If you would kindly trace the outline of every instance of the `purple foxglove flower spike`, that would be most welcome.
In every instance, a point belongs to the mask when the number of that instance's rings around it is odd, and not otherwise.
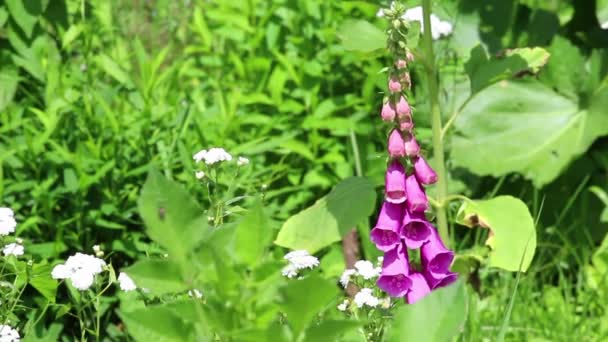
[[[406,299],[409,304],[413,304],[424,297],[431,292],[431,289],[425,278],[422,274],[418,273],[411,273],[410,277],[412,284],[408,293]]]
[[[406,186],[407,207],[410,212],[425,212],[428,208],[428,200],[424,191],[413,173],[412,175],[407,176],[406,181],[405,188]]]
[[[393,93],[397,93],[401,92],[402,88],[402,86],[398,78],[394,76],[393,76],[389,78],[388,86],[389,90]]]
[[[423,212],[410,212],[406,209],[404,216],[401,234],[407,247],[411,249],[417,249],[427,242],[431,235],[432,225],[427,220]]]
[[[402,242],[399,235],[405,209],[403,204],[395,204],[388,202],[384,202],[379,215],[376,225],[371,231],[370,236],[371,241],[375,244],[378,249],[386,252],[392,249]]]
[[[456,281],[458,277],[457,273],[450,272],[443,274],[439,274],[433,275],[427,270],[423,271],[424,276],[432,290],[450,285],[451,284]]]
[[[420,151],[420,148],[413,134],[412,135],[411,133],[406,135],[405,140],[405,148],[407,156],[414,157],[418,155]]]
[[[411,117],[411,109],[407,101],[404,96],[401,96],[395,107],[398,119],[400,119],[405,116],[410,115]]]
[[[414,172],[417,179],[421,184],[429,185],[435,183],[438,179],[437,175],[434,170],[430,167],[426,161],[422,156],[418,156],[414,162]]]
[[[377,286],[392,297],[403,297],[407,293],[413,283],[409,278],[409,262],[407,252],[407,248],[401,244],[400,244],[391,250],[385,253],[383,263],[382,272],[377,281]]]
[[[387,101],[383,106],[381,110],[381,117],[383,121],[393,121],[396,115],[396,111],[394,107],[391,103],[390,101]]]
[[[394,128],[389,136],[388,143],[388,152],[390,157],[394,158],[403,157],[406,155],[405,150],[405,146],[403,138],[401,133]]]
[[[431,228],[431,233],[428,242],[421,247],[421,263],[424,270],[434,276],[438,276],[449,273],[452,262],[454,258],[454,252],[446,248],[435,228]]]
[[[386,173],[385,182],[385,198],[387,202],[394,203],[401,203],[405,202],[406,198],[405,170],[401,163],[397,160],[394,160],[389,166]]]

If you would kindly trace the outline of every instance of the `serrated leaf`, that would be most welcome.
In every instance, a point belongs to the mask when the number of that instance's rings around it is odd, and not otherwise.
[[[364,20],[347,20],[338,28],[338,35],[342,41],[342,46],[347,50],[365,52],[371,52],[378,49],[384,48],[386,45],[386,37],[384,32],[369,22]]]
[[[277,245],[292,249],[305,249],[311,254],[339,240],[357,224],[369,217],[374,210],[376,197],[373,185],[367,178],[357,177],[352,177],[340,183],[326,196],[320,199],[312,206],[289,218],[283,225],[275,241]]]
[[[457,218],[458,223],[471,227],[479,226],[490,230],[486,243],[491,249],[489,256],[489,265],[511,271],[526,271],[534,257],[536,246],[536,233],[533,219],[526,205],[520,200],[511,196],[499,196],[489,200],[465,201],[459,211]]]

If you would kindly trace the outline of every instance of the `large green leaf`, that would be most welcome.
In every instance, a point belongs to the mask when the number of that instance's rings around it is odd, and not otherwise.
[[[322,311],[338,294],[338,288],[333,282],[313,275],[304,279],[291,281],[284,287],[280,290],[281,296],[281,310],[285,313],[297,340],[297,336],[309,325],[316,315]]]
[[[6,0],[6,4],[11,15],[14,20],[28,37],[31,37],[34,27],[38,21],[40,16],[44,12],[44,8],[48,2],[40,0]]]
[[[391,325],[389,328],[387,341],[393,342],[410,341],[439,342],[450,341],[459,331],[464,323],[467,309],[467,297],[464,286],[463,281],[459,281],[451,286],[434,291],[421,300],[411,305],[403,305],[397,309]]]
[[[339,28],[337,32],[342,41],[342,46],[347,50],[366,52],[369,52],[386,47],[386,36],[384,32],[369,22],[364,20],[352,20],[348,19]]]
[[[324,320],[318,324],[310,326],[306,331],[304,342],[330,341],[339,341],[342,335],[361,326],[361,322],[354,320]]]
[[[126,273],[133,279],[137,287],[147,290],[154,294],[160,294],[178,292],[186,290],[189,288],[184,279],[179,265],[173,261],[157,259],[144,259],[123,270]]]
[[[520,200],[511,196],[499,196],[489,200],[465,201],[459,211],[457,219],[459,223],[470,227],[479,226],[490,229],[486,243],[491,249],[489,260],[490,266],[502,268],[511,271],[526,271],[532,261],[536,247],[536,233],[533,219],[526,205]]]
[[[259,263],[262,259],[263,253],[272,240],[272,236],[273,232],[265,215],[262,205],[258,201],[236,227],[236,231],[234,234],[234,251],[239,261],[248,265],[253,266]]]
[[[12,101],[16,92],[19,80],[18,71],[14,68],[0,68],[0,111],[3,111]]]
[[[154,169],[149,173],[148,178],[142,190],[138,203],[139,211],[146,225],[147,234],[156,242],[167,249],[170,256],[183,259],[202,239],[207,228],[207,219],[203,214],[203,210],[187,191],[175,182],[168,180]]]
[[[337,241],[357,224],[361,222],[372,214],[375,204],[376,196],[373,185],[369,180],[361,177],[352,177],[340,183],[326,196],[317,201],[314,205],[291,217],[283,225],[275,242],[278,245],[292,249],[304,249],[313,253]]]
[[[505,57],[498,58],[494,57],[490,58],[482,46],[478,44],[471,52],[470,57],[465,65],[465,69],[469,77],[471,85],[471,92],[475,93],[490,85],[499,81],[516,75],[523,72],[537,73],[542,66],[546,64],[550,54],[545,50],[541,48],[523,48],[510,50]]]
[[[148,342],[148,341],[171,342],[178,342],[194,340],[194,330],[192,325],[184,322],[173,310],[162,306],[150,306],[145,308],[129,312],[119,312],[119,316],[126,325],[128,333],[137,341]]]
[[[556,178],[571,161],[585,151],[597,137],[608,134],[608,116],[604,112],[608,99],[608,91],[605,86],[594,93],[588,110],[581,110],[574,102],[536,81],[525,82],[502,81],[485,89],[476,95],[465,107],[455,123],[458,132],[452,142],[452,159],[455,165],[464,167],[479,175],[499,176],[512,172],[519,172],[532,181],[537,187],[541,187]]]
[[[608,25],[608,0],[597,0],[596,7],[596,15],[600,24],[602,28],[606,28]]]

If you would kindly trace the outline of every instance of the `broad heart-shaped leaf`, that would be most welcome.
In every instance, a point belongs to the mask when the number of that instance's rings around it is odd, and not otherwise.
[[[384,48],[386,45],[386,36],[384,32],[369,22],[364,20],[354,20],[348,19],[339,28],[337,32],[342,41],[342,46],[347,50],[366,52],[371,52],[378,49]]]
[[[328,195],[318,200],[314,205],[291,217],[284,223],[276,239],[275,244],[292,249],[304,249],[312,254],[338,240],[357,224],[371,215],[374,209],[376,197],[373,185],[367,178],[358,177],[351,177],[338,184]]]
[[[285,313],[293,331],[293,335],[296,340],[305,327],[310,324],[314,317],[324,309],[338,294],[338,287],[332,282],[315,275],[313,275],[303,279],[291,281],[284,287],[280,289],[281,297],[281,310]]]
[[[465,201],[459,211],[457,219],[459,223],[470,227],[479,226],[490,229],[490,233],[486,243],[491,249],[489,256],[489,265],[511,271],[526,271],[532,261],[536,247],[536,233],[533,219],[526,205],[520,200],[511,196],[499,196],[488,200]]]
[[[179,265],[176,262],[165,259],[145,259],[139,261],[133,265],[123,270],[126,274],[132,278],[137,287],[149,290],[153,294],[161,294],[179,292],[186,290],[189,288],[185,280]]]
[[[554,180],[570,162],[585,151],[597,137],[608,134],[608,116],[604,113],[608,100],[608,90],[605,86],[594,93],[588,110],[579,109],[576,103],[558,94],[536,81],[502,81],[485,89],[474,97],[465,107],[454,123],[458,133],[453,137],[451,156],[454,164],[468,169],[476,174],[498,176],[513,172],[517,172],[533,182],[535,186],[540,187]]]
[[[489,58],[484,48],[480,44],[471,50],[470,57],[465,65],[465,69],[469,77],[471,85],[470,87],[473,94],[492,84],[516,75],[523,72],[537,73],[542,66],[546,64],[550,54],[545,50],[539,47],[533,48],[527,48],[513,49],[508,52],[505,57],[497,58]]]
[[[166,249],[172,258],[184,259],[189,252],[201,241],[208,226],[206,217],[204,217],[202,209],[186,190],[176,183],[167,179],[153,169],[149,174],[138,202],[138,209],[146,225],[146,231],[150,238]]]
[[[411,305],[403,305],[396,310],[395,315],[389,328],[387,341],[392,342],[410,341],[439,342],[451,341],[461,328],[466,317],[467,305],[467,295],[464,286],[463,281],[459,281],[449,286],[434,291],[419,301]]]
[[[148,306],[148,307],[129,312],[119,312],[120,317],[127,327],[127,332],[137,341],[147,342],[150,341],[174,342],[190,341],[194,340],[194,329],[192,325],[183,321],[180,316],[172,310],[163,306]]]

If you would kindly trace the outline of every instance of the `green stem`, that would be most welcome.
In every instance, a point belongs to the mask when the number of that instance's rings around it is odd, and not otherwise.
[[[425,57],[427,61],[427,75],[430,99],[430,104],[432,119],[433,147],[436,171],[438,175],[437,190],[437,201],[442,204],[447,196],[447,175],[445,167],[441,116],[439,106],[438,85],[435,67],[435,59],[433,49],[433,44],[430,19],[432,0],[422,0],[424,29],[423,40],[423,45],[425,53]],[[438,231],[443,241],[450,246],[446,210],[444,206],[436,207]]]

